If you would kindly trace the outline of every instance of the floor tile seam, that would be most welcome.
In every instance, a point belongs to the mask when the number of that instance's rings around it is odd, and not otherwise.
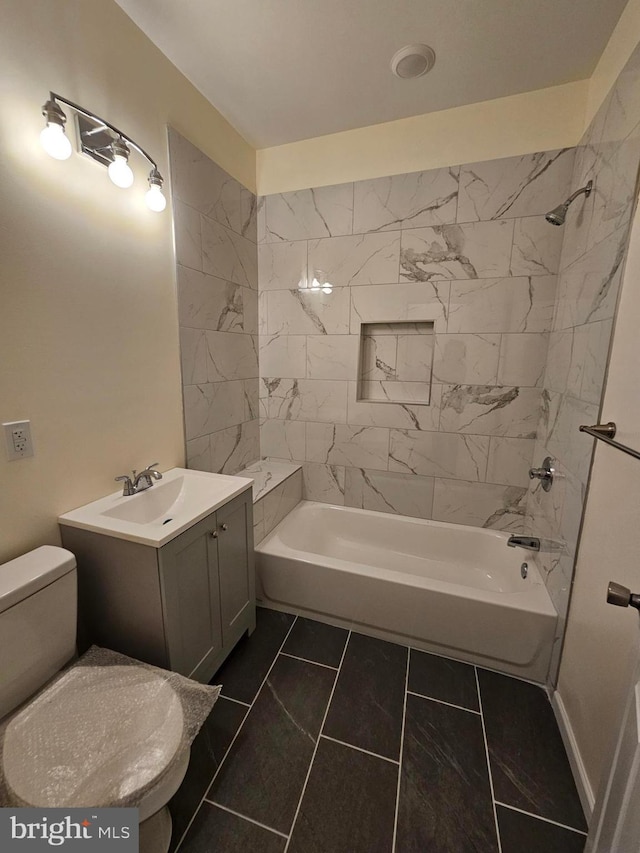
[[[250,817],[217,802],[216,801],[205,798],[204,802],[227,812],[235,816],[270,832],[282,838],[287,839],[288,837],[286,834]]]
[[[496,800],[496,805],[500,806],[541,821],[547,823],[557,826],[583,836],[586,837],[588,833],[575,827],[554,820],[516,807],[502,801]]]
[[[331,692],[327,704],[314,749],[311,759],[291,826],[289,836],[286,844],[283,853],[287,853],[295,827],[315,760],[319,744],[321,739],[328,714],[338,681],[344,660],[349,644],[352,632],[349,630]]]
[[[495,827],[498,849],[498,853],[502,853],[502,848],[497,813],[497,809],[492,774],[490,758],[485,724],[482,700],[479,681],[477,666],[474,666],[474,672],[480,712],[480,717],[483,735],[487,768]]]
[[[395,853],[396,848],[397,832],[401,784],[404,753],[404,740],[405,734],[406,712],[409,676],[411,651],[407,645],[407,656],[406,663],[405,684],[403,702],[403,709],[401,733],[397,784],[392,844],[392,853]]]
[[[346,747],[379,759],[383,760],[396,766],[399,766],[399,761],[380,754],[348,742],[321,733],[320,738]]]
[[[219,698],[221,698],[235,703],[243,706],[247,708],[251,708],[251,704],[234,698],[223,693],[221,693]]]
[[[473,709],[466,708],[462,706],[422,694],[411,690],[406,690],[407,694],[431,701],[456,709],[477,715],[475,716],[481,716],[480,712]]]
[[[316,661],[305,658],[282,651],[279,655],[317,666],[323,667],[331,670],[337,672],[339,668]]]
[[[260,686],[246,712],[220,763],[216,769],[208,786],[206,787],[205,792],[201,800],[175,849],[174,853],[178,853],[179,849],[191,827],[216,778],[224,764],[237,738],[245,723],[262,688],[266,682],[278,658],[279,654],[297,621],[298,616],[296,615],[285,636],[278,650],[274,656],[272,663]]]
[[[234,736],[226,750],[219,765],[215,770],[208,785],[206,786],[204,794],[195,810],[176,847],[173,853],[178,853],[181,846],[203,804],[217,774],[222,764],[225,760],[243,725],[246,720],[251,709],[251,706],[247,706],[246,712]]]

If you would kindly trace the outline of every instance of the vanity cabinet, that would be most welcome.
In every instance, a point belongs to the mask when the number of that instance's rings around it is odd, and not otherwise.
[[[146,662],[169,669],[203,682],[208,682],[243,634],[255,628],[255,584],[253,550],[252,493],[249,488],[159,548],[61,524],[63,545],[75,554],[78,562],[79,618],[79,644],[82,650],[92,643],[110,648]]]

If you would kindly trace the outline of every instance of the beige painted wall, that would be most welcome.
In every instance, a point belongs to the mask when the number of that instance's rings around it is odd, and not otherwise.
[[[256,151],[258,195],[262,195],[437,168],[455,164],[494,159],[576,145],[583,133],[588,86],[588,80],[432,113]]]
[[[637,613],[605,604],[608,580],[614,580],[636,591],[640,590],[640,562],[638,558],[638,524],[640,501],[640,462],[599,443],[594,459],[559,678],[558,691],[568,715],[591,791],[597,793],[600,777],[615,735],[627,691],[632,650],[637,642]],[[605,390],[601,422],[613,420],[618,424],[617,440],[640,449],[640,376],[637,370],[640,354],[637,331],[640,314],[640,214],[636,212],[615,326],[608,377]]]
[[[585,119],[585,129],[587,128],[640,40],[640,0],[629,0],[589,81],[589,86]]]
[[[102,167],[76,153],[66,163],[53,160],[40,148],[38,136],[44,123],[39,110],[50,88],[104,116],[130,134],[158,160],[161,171],[167,175],[166,123],[170,122],[245,184],[254,185],[255,153],[140,32],[112,0],[3,0],[0,36],[0,421],[31,418],[36,457],[8,464],[0,446],[0,562],[39,544],[58,542],[56,515],[114,490],[113,476],[156,460],[165,469],[184,462],[172,226],[170,211],[157,215],[145,208],[146,171],[143,160],[132,157],[137,182],[129,192],[114,188]]]

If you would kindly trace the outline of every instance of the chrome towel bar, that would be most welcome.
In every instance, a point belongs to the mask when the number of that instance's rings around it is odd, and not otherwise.
[[[640,452],[629,447],[614,440],[617,428],[615,423],[611,421],[606,424],[598,424],[590,426],[582,425],[579,427],[579,431],[584,432],[593,437],[637,459],[640,459]]]

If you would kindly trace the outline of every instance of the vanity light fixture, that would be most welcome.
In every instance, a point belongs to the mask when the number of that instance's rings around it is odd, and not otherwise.
[[[128,163],[130,152],[130,148],[121,136],[113,141],[111,148],[113,160],[108,167],[108,173],[109,177],[114,184],[121,188],[128,188],[133,184],[134,178],[133,172]]]
[[[68,159],[72,152],[72,145],[65,132],[67,117],[59,104],[63,104],[75,112],[81,151],[107,167],[109,178],[117,187],[129,188],[134,183],[134,174],[128,162],[132,149],[138,152],[151,166],[148,178],[149,188],[145,196],[146,203],[150,210],[161,213],[166,207],[166,199],[162,193],[163,180],[156,163],[141,146],[109,122],[51,91],[49,100],[43,105],[42,112],[46,119],[46,126],[40,136],[42,145],[51,156],[60,160]]]
[[[52,98],[42,106],[42,112],[46,119],[46,126],[42,131],[40,135],[41,143],[49,155],[58,160],[66,160],[71,156],[72,150],[71,143],[65,132],[66,116],[57,103]]]

